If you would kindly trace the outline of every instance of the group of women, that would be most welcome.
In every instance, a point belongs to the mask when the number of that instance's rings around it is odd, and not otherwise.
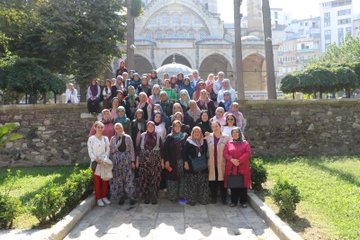
[[[231,189],[231,206],[235,206],[240,202],[241,207],[246,207],[247,197],[247,188],[251,186],[249,160],[251,153],[250,146],[244,138],[244,131],[246,122],[235,99],[235,92],[231,91],[230,83],[220,71],[216,77],[211,73],[206,81],[200,80],[196,70],[190,77],[179,74],[163,81],[158,78],[155,71],[141,77],[140,83],[136,84],[138,74],[124,72],[117,79],[114,86],[106,85],[110,89],[118,89],[113,97],[109,96],[106,101],[106,108],[102,112],[102,120],[95,122],[90,131],[88,143],[88,149],[94,174],[94,183],[97,202],[98,206],[104,206],[114,200],[123,205],[127,197],[131,205],[135,204],[137,199],[142,198],[145,204],[157,204],[159,188],[166,188],[168,199],[173,202],[183,201],[190,205],[216,203],[219,193],[223,204],[227,204],[227,187]],[[239,188],[231,188],[227,180],[229,175],[237,175],[239,172],[243,177],[243,186]],[[93,83],[88,92],[95,88]]]

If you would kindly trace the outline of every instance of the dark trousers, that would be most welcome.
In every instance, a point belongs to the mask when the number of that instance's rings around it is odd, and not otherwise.
[[[212,200],[216,200],[218,195],[218,189],[220,189],[220,194],[222,201],[226,201],[226,197],[227,193],[226,188],[224,186],[224,181],[209,181],[210,195]]]
[[[231,203],[236,204],[237,204],[240,199],[240,204],[246,204],[247,202],[247,188],[231,188]]]

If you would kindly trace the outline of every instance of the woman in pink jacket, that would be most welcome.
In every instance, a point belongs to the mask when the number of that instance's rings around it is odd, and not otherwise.
[[[236,127],[231,131],[232,139],[234,139],[230,141],[225,145],[224,152],[224,156],[226,160],[225,173],[224,185],[228,188],[228,177],[230,174],[235,175],[239,173],[243,174],[244,188],[231,188],[231,207],[236,207],[239,200],[241,207],[246,208],[247,206],[247,190],[251,185],[250,160],[251,151],[249,143],[244,139],[240,128]]]

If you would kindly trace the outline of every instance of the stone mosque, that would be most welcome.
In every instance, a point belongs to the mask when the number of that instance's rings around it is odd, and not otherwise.
[[[144,13],[135,19],[135,69],[140,73],[145,73],[164,65],[174,62],[183,64],[193,69],[198,69],[201,77],[205,80],[210,72],[215,74],[219,71],[224,71],[227,78],[231,79],[234,89],[237,84],[232,75],[236,70],[234,47],[235,32],[233,24],[224,24],[217,10],[217,0],[143,0]],[[248,98],[264,98],[266,94],[266,75],[265,52],[263,37],[263,29],[261,5],[261,0],[247,0],[247,22],[242,24],[242,39],[244,79],[246,94]],[[222,0],[222,4],[233,4],[233,0]]]

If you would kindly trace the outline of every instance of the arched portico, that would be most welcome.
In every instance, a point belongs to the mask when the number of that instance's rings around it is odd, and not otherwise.
[[[140,74],[142,74],[150,72],[154,68],[148,59],[140,55],[135,55],[135,70]]]
[[[258,54],[249,54],[243,61],[243,74],[245,89],[247,91],[266,91],[267,89],[266,78],[266,69],[265,58],[262,56]]]
[[[219,71],[223,71],[225,73],[225,77],[231,79],[232,79],[232,67],[229,61],[223,56],[219,54],[212,54],[208,56],[202,61],[202,62],[199,69],[200,76],[205,80],[207,78],[208,74],[212,73],[216,75]],[[234,85],[232,82],[232,86],[234,87]]]
[[[182,55],[178,54],[174,54],[169,56],[162,62],[162,66],[168,64],[173,63],[174,59],[175,56],[175,62],[178,63],[182,64],[191,68],[192,68],[192,67],[190,63],[187,59],[187,58]]]

